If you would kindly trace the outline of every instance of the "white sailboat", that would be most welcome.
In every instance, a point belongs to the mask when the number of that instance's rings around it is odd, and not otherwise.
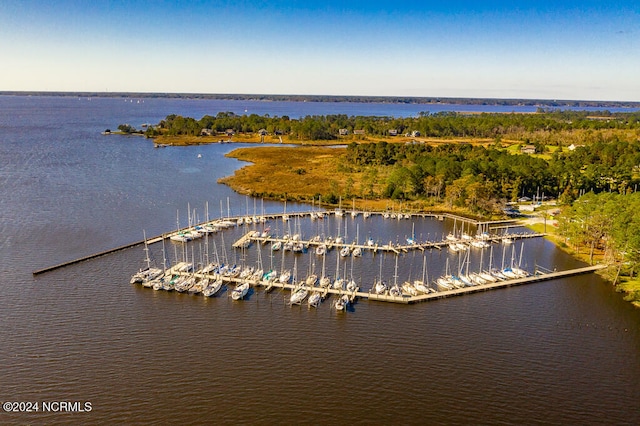
[[[213,280],[210,280],[209,285],[203,290],[202,294],[206,297],[211,297],[218,293],[222,287],[224,282],[220,276],[221,275],[217,275]]]
[[[238,284],[232,291],[231,296],[233,300],[238,300],[242,299],[247,295],[249,288],[249,283],[245,283]]]
[[[293,290],[290,299],[290,303],[291,305],[298,304],[298,305],[302,303],[307,296],[308,295],[308,291],[306,287],[301,286]]]
[[[389,294],[392,296],[396,297],[400,297],[402,296],[402,292],[397,283],[398,257],[400,256],[396,255],[395,263],[394,278],[394,284],[389,290]]]
[[[313,292],[310,297],[309,295],[308,302],[308,306],[311,307],[317,308],[321,302],[322,301],[322,297],[320,293],[318,292]]]
[[[426,294],[430,292],[430,289],[427,284],[428,279],[426,275],[426,256],[423,256],[423,268],[422,279],[420,280],[415,280],[413,283],[413,287],[419,292]]]
[[[330,286],[331,284],[331,279],[326,275],[325,270],[326,255],[323,255],[322,268],[322,273],[320,277],[319,282],[320,287],[326,288]]]
[[[350,303],[349,298],[346,294],[338,298],[335,303],[335,307],[336,311],[345,311]]]
[[[152,281],[160,277],[164,274],[164,270],[157,268],[153,268],[150,266],[151,262],[149,255],[149,251],[146,237],[146,233],[143,229],[144,242],[145,260],[147,266],[145,269],[141,269],[131,277],[130,283],[140,283],[144,284]]]
[[[344,288],[345,280],[345,279],[340,277],[339,264],[340,257],[336,255],[336,277],[333,283],[333,288],[338,290],[342,290]]]

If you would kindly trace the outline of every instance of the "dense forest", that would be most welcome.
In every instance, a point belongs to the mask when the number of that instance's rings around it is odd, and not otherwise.
[[[397,199],[413,199],[423,197],[434,197],[452,206],[464,206],[475,212],[488,213],[500,207],[500,201],[514,201],[523,196],[543,196],[558,197],[565,202],[570,202],[586,191],[626,193],[635,189],[640,181],[638,173],[640,165],[640,141],[631,142],[617,141],[595,143],[578,147],[573,150],[557,151],[547,159],[529,155],[515,155],[504,149],[462,143],[433,146],[426,144],[352,143],[347,147],[346,162],[356,167],[369,167],[388,166],[392,168],[382,197]]]
[[[640,212],[640,193],[625,194],[605,193],[595,194],[591,192],[582,196],[564,211],[559,221],[560,232],[565,236],[565,242],[577,250],[584,246],[589,250],[591,261],[595,250],[603,250],[608,260],[617,261],[623,261],[619,266],[626,268],[624,272],[632,276],[637,273],[637,269],[640,264]]]
[[[514,201],[523,196],[540,196],[557,197],[563,202],[570,203],[583,193],[617,192],[622,194],[636,190],[640,179],[640,113],[619,113],[551,110],[532,114],[494,114],[424,113],[412,118],[374,117],[351,117],[344,115],[312,116],[296,119],[254,115],[237,115],[226,111],[197,120],[172,114],[148,131],[149,136],[159,133],[167,135],[199,135],[203,128],[222,133],[227,131],[251,133],[264,129],[269,133],[285,135],[292,139],[311,140],[344,139],[348,144],[342,164],[346,168],[364,175],[360,187],[360,194],[369,198],[387,198],[403,200],[421,199],[466,208],[477,214],[500,212],[507,201]],[[399,133],[420,132],[421,136],[439,137],[438,144],[424,143],[424,139],[412,138],[396,144],[388,132],[392,129]],[[531,144],[538,155],[516,155],[519,151],[505,149],[507,138],[511,143]],[[364,130],[364,134],[345,139],[339,136],[339,129]],[[483,139],[484,143],[446,143],[449,136],[468,140]],[[346,193],[329,195],[352,196]]]

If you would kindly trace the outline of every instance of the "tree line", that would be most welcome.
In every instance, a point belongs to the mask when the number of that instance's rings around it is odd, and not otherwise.
[[[608,260],[617,261],[620,268],[625,268],[624,273],[633,276],[640,263],[640,217],[637,213],[640,209],[640,193],[623,194],[603,192],[598,194],[589,192],[578,199],[568,208],[563,213],[558,222],[559,230],[565,237],[565,242],[577,251],[581,249],[587,249],[592,263],[595,250],[603,251]]]
[[[252,115],[238,115],[232,112],[219,112],[216,116],[206,115],[198,120],[173,114],[168,116],[157,125],[147,129],[147,135],[151,137],[160,134],[198,136],[204,128],[220,133],[229,130],[239,133],[255,133],[262,129],[269,133],[287,135],[290,139],[311,140],[334,140],[340,137],[340,129],[345,129],[350,133],[361,129],[367,137],[388,137],[393,134],[405,134],[417,131],[423,136],[432,137],[514,138],[526,143],[538,140],[559,144],[561,142],[549,140],[548,134],[561,132],[617,130],[640,132],[640,112],[626,113],[596,112],[540,109],[537,114],[498,113],[463,114],[455,112],[419,113],[417,117],[348,116],[343,114],[306,116],[298,119],[293,119],[287,116]]]
[[[352,143],[348,145],[345,158],[347,164],[364,171],[368,168],[390,167],[391,171],[388,175],[382,193],[376,195],[372,190],[366,195],[397,199],[433,198],[437,201],[443,201],[452,206],[466,207],[477,213],[493,212],[501,207],[505,201],[514,201],[523,196],[542,196],[559,197],[564,202],[570,202],[586,191],[627,193],[635,190],[640,182],[640,141],[618,141],[604,142],[577,147],[573,150],[557,151],[548,159],[527,155],[515,155],[496,146],[485,147],[466,143],[446,144],[435,146],[421,143],[399,144],[382,142],[374,143]]]

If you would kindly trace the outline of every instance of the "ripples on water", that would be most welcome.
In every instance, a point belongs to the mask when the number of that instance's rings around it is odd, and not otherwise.
[[[554,424],[633,423],[639,417],[640,371],[640,315],[593,274],[409,306],[360,301],[347,314],[333,311],[330,298],[317,309],[285,306],[288,293],[254,291],[246,301],[232,302],[226,292],[212,299],[145,289],[128,283],[131,274],[141,266],[144,252],[138,247],[34,277],[33,270],[140,239],[143,228],[151,236],[176,228],[176,209],[184,226],[187,202],[203,218],[206,200],[212,217],[227,213],[227,196],[232,214],[252,213],[254,204],[215,183],[218,177],[231,173],[239,163],[222,156],[233,147],[220,145],[155,150],[142,138],[101,137],[97,132],[127,121],[156,122],[173,111],[149,106],[145,112],[111,102],[95,103],[86,112],[68,99],[39,100],[37,109],[19,98],[12,119],[0,118],[0,232],[1,276],[0,280],[1,362],[0,400],[32,401],[73,400],[92,401],[92,413],[64,414],[2,415],[2,422],[33,423],[169,423],[334,424],[427,423]],[[417,239],[440,239],[454,224],[427,219],[387,222],[346,219],[349,239],[373,237],[383,242],[406,239],[415,223]],[[537,265],[561,269],[578,265],[541,238],[525,242],[523,262],[530,271]],[[394,256],[368,254],[354,262],[354,275],[366,290],[379,271],[381,257],[386,281],[393,282]],[[443,272],[448,257],[451,266],[462,264],[455,255],[435,250],[425,253],[431,279]],[[400,257],[398,281],[421,275],[423,254],[411,253]],[[257,262],[256,247],[244,254],[228,247],[242,232],[241,228],[225,233],[226,251],[238,261]],[[330,219],[324,224],[304,222],[305,233],[344,233],[344,223]],[[322,259],[310,254],[297,256],[299,276],[305,274],[311,264],[321,269]],[[281,267],[281,255],[270,257],[268,248],[262,250],[263,264]],[[182,256],[182,245],[167,244],[167,257]],[[335,275],[335,251],[326,258],[325,269]],[[265,201],[265,211],[281,212],[283,205]],[[502,262],[502,247],[494,246],[493,263]],[[162,258],[161,244],[150,247],[155,261]],[[11,102],[1,99],[2,114],[13,111]],[[188,245],[195,257],[199,258],[201,243]],[[480,264],[477,252],[470,260],[470,269]],[[173,104],[189,112],[189,101],[184,101]],[[282,223],[271,223],[272,230],[284,233]],[[288,255],[284,264],[293,267],[293,257]],[[290,210],[309,208],[288,204]],[[219,234],[210,242],[223,243]],[[206,109],[198,102],[195,112]]]

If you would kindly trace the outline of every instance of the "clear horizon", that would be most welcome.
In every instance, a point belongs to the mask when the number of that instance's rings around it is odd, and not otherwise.
[[[126,2],[65,0],[53,3],[37,0],[0,5],[0,43],[4,66],[0,68],[0,91],[181,93],[202,94],[260,94],[518,99],[607,101],[640,101],[640,54],[640,6],[621,1],[524,1],[516,3],[503,1],[455,1],[444,4],[430,1],[368,2],[271,1],[262,3],[239,1],[156,2],[138,1]]]

